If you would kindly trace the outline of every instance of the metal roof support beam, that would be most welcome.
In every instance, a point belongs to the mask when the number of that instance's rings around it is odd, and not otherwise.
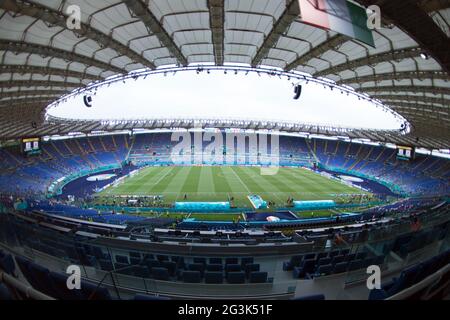
[[[93,58],[82,55],[72,52],[48,46],[37,44],[27,43],[18,41],[6,40],[0,40],[0,51],[10,51],[20,53],[27,53],[53,57],[63,59],[67,61],[74,62],[78,62],[83,64],[87,66],[92,66],[97,67],[103,70],[108,70],[120,74],[128,73],[125,69],[122,69],[101,61],[97,60]]]
[[[34,66],[24,65],[0,65],[0,73],[7,73],[30,74],[34,74],[46,76],[53,76],[72,77],[80,79],[85,79],[97,81],[98,80],[102,80],[103,78],[99,76],[94,75],[81,72],[74,71],[63,69],[47,67]]]
[[[207,2],[209,10],[210,23],[210,27],[212,31],[212,38],[215,60],[216,65],[224,65],[224,21],[225,17],[224,6],[224,0],[208,0]]]
[[[0,8],[18,14],[29,16],[46,22],[51,25],[62,27],[63,29],[67,29],[66,22],[67,18],[61,11],[57,11],[43,5],[26,1],[9,0],[0,1]],[[88,38],[95,41],[100,44],[102,48],[110,48],[123,55],[128,57],[133,61],[153,69],[155,66],[151,62],[118,41],[107,35],[93,28],[89,25],[81,22],[80,28],[71,30],[73,32],[78,36]]]
[[[279,18],[275,23],[270,33],[268,34],[263,43],[257,52],[251,63],[252,66],[255,67],[260,64],[263,59],[267,56],[271,48],[275,47],[277,43],[280,38],[288,29],[294,20],[298,18],[300,11],[299,4],[297,0],[287,0],[286,3],[287,3],[286,8]]]
[[[441,94],[450,95],[450,87],[445,87],[425,86],[377,86],[373,87],[362,87],[355,90],[368,93],[377,92],[416,92],[436,94]]]
[[[362,83],[367,82],[377,82],[389,80],[403,80],[407,79],[430,80],[434,80],[436,79],[450,81],[450,76],[448,73],[441,71],[404,71],[406,72],[385,73],[356,77],[348,78],[337,81],[338,84]]]
[[[32,87],[54,87],[75,88],[84,87],[84,85],[80,83],[74,83],[63,81],[36,80],[8,80],[6,81],[0,81],[0,88],[10,88],[23,87],[27,88]]]
[[[450,108],[436,107],[438,106],[430,105],[416,104],[412,102],[411,103],[405,102],[395,102],[397,103],[393,104],[393,108],[397,109],[401,109],[403,111],[409,111],[410,114],[414,113],[427,114],[430,112],[433,114],[427,116],[430,117],[433,115],[437,116],[438,114],[441,115],[446,115],[448,116],[450,112]]]
[[[0,110],[2,107],[17,106],[19,107],[33,105],[44,106],[48,105],[51,101],[55,100],[59,96],[55,95],[55,97],[51,97],[35,98],[31,99],[27,97],[10,100],[8,100],[0,101]],[[20,110],[15,110],[13,111],[18,111],[19,117],[21,117]]]
[[[357,1],[366,6],[377,4],[379,6],[383,15],[408,34],[418,43],[421,48],[438,61],[438,62],[446,72],[450,72],[450,42],[446,34],[438,26],[424,9],[420,7],[419,1],[415,0],[390,1],[368,0],[359,0]]]
[[[374,66],[382,62],[391,61],[400,61],[408,58],[412,58],[419,57],[422,50],[417,47],[412,47],[410,48],[400,49],[381,53],[349,61],[329,68],[315,73],[314,76],[317,77],[323,77],[330,74],[337,74],[343,71],[348,70],[354,70],[359,67],[364,66]]]
[[[338,34],[328,39],[317,46],[313,48],[306,53],[287,65],[285,69],[287,71],[294,69],[299,66],[304,65],[309,61],[314,58],[318,57],[328,51],[336,48],[346,42],[349,38],[345,36]]]
[[[177,60],[180,64],[184,66],[188,64],[188,62],[186,58],[170,36],[150,10],[146,4],[140,0],[124,0],[123,2],[127,5],[128,9],[143,22],[150,32],[156,36],[159,40],[169,51]]]
[[[437,104],[448,105],[450,104],[450,100],[442,98],[437,98],[425,96],[405,95],[382,94],[378,95],[379,94],[374,94],[370,97],[375,98],[384,101],[388,103],[395,103],[395,101],[408,101],[416,103],[431,104]]]
[[[0,99],[10,98],[29,97],[35,97],[32,99],[34,99],[39,96],[43,96],[58,97],[68,92],[68,90],[28,90],[24,91],[4,92],[0,93]],[[0,101],[0,102],[0,103],[4,101]]]

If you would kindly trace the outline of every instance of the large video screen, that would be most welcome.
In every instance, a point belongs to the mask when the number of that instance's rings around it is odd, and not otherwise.
[[[414,148],[406,146],[397,146],[397,159],[402,160],[410,161],[410,160],[414,159]]]
[[[41,153],[40,144],[40,139],[38,138],[25,138],[23,139],[22,140],[22,152],[26,155],[36,155]]]

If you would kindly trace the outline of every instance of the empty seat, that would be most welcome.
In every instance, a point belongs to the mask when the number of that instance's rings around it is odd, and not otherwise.
[[[198,271],[183,271],[182,276],[184,282],[191,283],[198,283],[200,282],[202,277],[200,272]]]
[[[344,256],[348,254],[349,254],[350,250],[348,249],[341,249],[340,251],[340,255],[344,255]]]
[[[158,261],[162,262],[163,261],[169,261],[169,257],[165,255],[157,255],[156,257]]]
[[[299,265],[302,261],[304,257],[303,255],[295,255],[297,256],[292,256],[290,260],[283,263],[283,270],[288,271],[292,270],[294,266],[299,266]]]
[[[105,271],[112,271],[114,269],[113,266],[113,265],[110,260],[100,259],[98,261],[101,269]]]
[[[58,298],[64,300],[84,300],[85,298],[82,293],[81,290],[69,290],[67,287],[67,275],[62,274],[55,272],[50,272],[49,276],[50,280],[50,284],[57,293],[55,298]]]
[[[8,254],[2,253],[0,257],[0,269],[11,275],[14,275],[15,273],[15,264],[12,255]]]
[[[155,267],[151,269],[152,277],[157,280],[161,280],[168,281],[170,277],[167,268],[159,267]]]
[[[361,260],[362,260],[366,258],[367,256],[367,252],[360,252],[356,254],[356,258],[354,259]]]
[[[206,266],[206,270],[209,271],[222,272],[223,270],[223,265],[221,264],[207,264]]]
[[[146,262],[145,263],[150,269],[156,267],[162,267],[162,263],[159,261],[155,259],[148,259],[144,261]]]
[[[251,263],[252,264],[247,264],[244,269],[244,272],[245,270],[247,277],[250,273],[251,272],[255,272],[260,271],[260,266],[259,264]]]
[[[116,258],[116,262],[118,263],[125,264],[129,264],[129,260],[127,256],[117,255],[114,257]]]
[[[339,255],[334,257],[333,258],[331,263],[334,264],[334,265],[345,261],[346,257],[343,255]]]
[[[333,265],[329,264],[325,264],[327,265],[322,265],[318,266],[318,267],[315,273],[315,276],[321,276],[331,274],[333,269]]]
[[[226,258],[225,263],[226,264],[238,264],[238,258],[233,258],[229,257],[231,258]]]
[[[333,251],[329,252],[329,253],[328,257],[332,258],[339,255],[340,253],[340,251],[338,250]]]
[[[241,264],[243,268],[246,264],[254,263],[254,258],[252,257],[244,257],[242,258],[241,259]]]
[[[114,266],[114,268],[117,273],[126,274],[132,274],[131,267],[129,264],[119,263],[115,263]]]
[[[313,271],[316,264],[316,263],[315,259],[312,259],[308,260],[303,260],[303,261],[299,267],[294,267],[293,272],[294,279],[295,278],[301,278],[305,277],[306,273],[310,273]]]
[[[184,263],[184,258],[179,256],[172,256],[171,259],[171,261],[175,262],[178,268],[184,268],[185,264]]]
[[[206,271],[204,275],[205,283],[210,284],[218,284],[223,283],[223,273],[221,272],[214,272]]]
[[[321,252],[317,254],[316,259],[317,260],[321,260],[319,259],[324,258],[328,257],[328,252]]]
[[[335,264],[333,271],[333,273],[342,273],[347,271],[348,263],[349,262],[342,262]]]
[[[111,297],[108,290],[104,287],[98,285],[84,280],[82,280],[81,283],[81,292],[84,300],[111,300]]]
[[[194,263],[199,263],[206,264],[206,258],[200,257],[194,257],[193,260]]]
[[[130,251],[129,253],[130,257],[131,259],[131,257],[141,259],[141,254],[140,252]]]
[[[227,275],[227,282],[231,284],[240,284],[245,283],[245,279],[246,277],[244,272],[240,271],[238,272],[228,272]]]
[[[346,259],[349,263],[350,261],[355,260],[356,254],[352,253],[353,254],[347,254]]]
[[[251,283],[263,283],[267,282],[267,278],[268,276],[267,272],[261,272],[258,271],[254,272],[250,272],[249,281]]]
[[[190,271],[199,271],[202,275],[203,276],[205,269],[205,265],[201,263],[192,263],[194,264],[189,264],[187,269]]]
[[[222,258],[210,258],[209,261],[210,264],[222,264]]]
[[[172,276],[176,273],[177,267],[177,266],[176,262],[172,261],[163,261],[161,264],[163,265],[161,266],[167,268],[170,275]]]
[[[147,266],[133,266],[132,268],[132,272],[134,276],[142,278],[150,278],[150,271]]]
[[[353,260],[355,261],[351,261],[349,264],[348,270],[351,271],[357,270],[363,268],[363,260]]]
[[[130,257],[130,263],[133,265],[137,265],[141,264],[142,261],[140,257],[139,258],[137,257]]]
[[[225,271],[228,272],[234,272],[241,271],[241,269],[242,269],[240,264],[227,264],[225,267]]]
[[[332,258],[326,257],[327,258],[323,258],[319,259],[318,264],[321,265],[326,265],[331,263]]]

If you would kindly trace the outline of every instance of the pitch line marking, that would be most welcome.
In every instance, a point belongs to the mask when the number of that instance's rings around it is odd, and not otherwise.
[[[237,178],[242,185],[244,186],[248,193],[251,193],[248,187],[242,180],[239,176],[234,170],[232,167],[230,168],[231,170]]]

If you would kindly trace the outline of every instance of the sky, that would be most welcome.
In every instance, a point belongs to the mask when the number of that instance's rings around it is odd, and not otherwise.
[[[150,75],[145,79],[141,78],[137,80],[129,79],[125,84],[121,81],[99,89],[93,99],[91,108],[87,108],[83,102],[83,95],[79,95],[48,110],[48,114],[63,118],[101,120],[170,119],[194,118],[275,121],[339,126],[351,128],[380,129],[399,129],[400,121],[371,102],[350,95],[342,94],[335,88],[332,92],[329,87],[310,82],[302,83],[302,93],[300,99],[294,100],[294,85],[292,80],[282,77],[251,73],[245,75],[242,71],[236,75],[233,70],[228,70],[227,75],[222,71],[212,71],[209,75],[205,71],[198,74],[194,71]]]

